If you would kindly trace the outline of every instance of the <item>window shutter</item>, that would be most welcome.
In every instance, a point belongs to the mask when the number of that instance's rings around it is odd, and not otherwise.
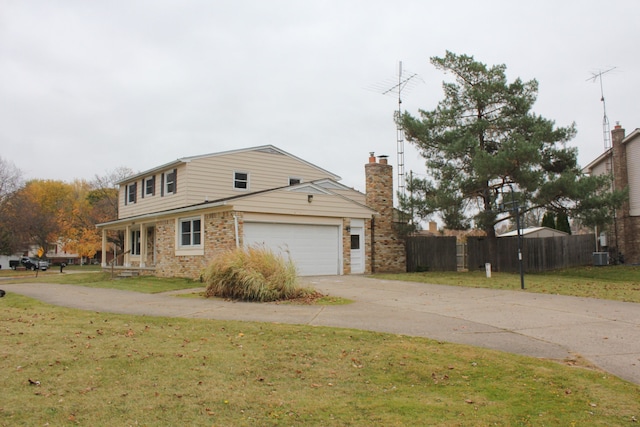
[[[177,169],[174,169],[173,172],[174,186],[174,190],[173,192],[174,194],[177,193]]]
[[[133,192],[134,198],[133,202],[136,203],[137,201],[137,182],[134,182],[133,185]]]
[[[156,178],[155,174],[152,178],[152,196],[155,196],[156,182]]]
[[[164,176],[165,176],[163,172],[161,175],[161,197],[164,196]]]
[[[144,198],[145,194],[145,180],[146,179],[142,178],[141,183],[141,198]]]

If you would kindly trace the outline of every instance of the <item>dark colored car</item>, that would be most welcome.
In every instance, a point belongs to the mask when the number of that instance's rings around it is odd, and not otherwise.
[[[28,269],[33,270],[39,269],[45,272],[49,266],[49,262],[45,260],[40,260],[36,258],[30,257],[22,257],[20,261],[22,265]]]

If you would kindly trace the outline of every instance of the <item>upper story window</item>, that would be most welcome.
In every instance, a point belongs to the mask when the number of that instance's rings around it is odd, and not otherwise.
[[[188,219],[182,219],[179,221],[180,239],[180,246],[185,247],[201,246],[201,218],[190,218]]]
[[[161,174],[162,180],[162,196],[173,194],[177,193],[177,169],[173,169],[172,171],[165,173]]]
[[[303,181],[302,180],[301,178],[293,177],[289,177],[289,186],[299,184]]]
[[[234,171],[234,188],[237,189],[241,190],[245,190],[249,189],[249,174],[246,172],[240,172],[236,171],[235,173]]]
[[[125,190],[125,204],[132,204],[136,203],[137,199],[137,182],[133,182],[135,183],[128,184],[126,185]]]
[[[155,174],[154,176],[148,177],[143,180],[144,186],[142,194],[144,198],[146,196],[151,196],[155,195]]]

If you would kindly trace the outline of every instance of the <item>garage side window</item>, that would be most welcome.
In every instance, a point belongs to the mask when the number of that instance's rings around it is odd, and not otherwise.
[[[180,219],[180,246],[185,247],[193,247],[201,245],[201,218],[190,218],[188,219]]]
[[[356,250],[360,249],[360,235],[355,234],[350,236],[351,240],[351,248],[352,250]]]

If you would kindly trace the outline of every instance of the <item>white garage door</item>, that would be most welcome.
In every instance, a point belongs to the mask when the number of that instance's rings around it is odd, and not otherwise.
[[[339,266],[340,262],[339,255],[339,227],[331,225],[283,224],[279,223],[263,223],[245,222],[244,227],[244,239],[245,245],[264,244],[275,252],[281,253],[286,257],[287,253],[296,264],[299,274],[304,276],[317,275],[331,275],[340,274]]]

